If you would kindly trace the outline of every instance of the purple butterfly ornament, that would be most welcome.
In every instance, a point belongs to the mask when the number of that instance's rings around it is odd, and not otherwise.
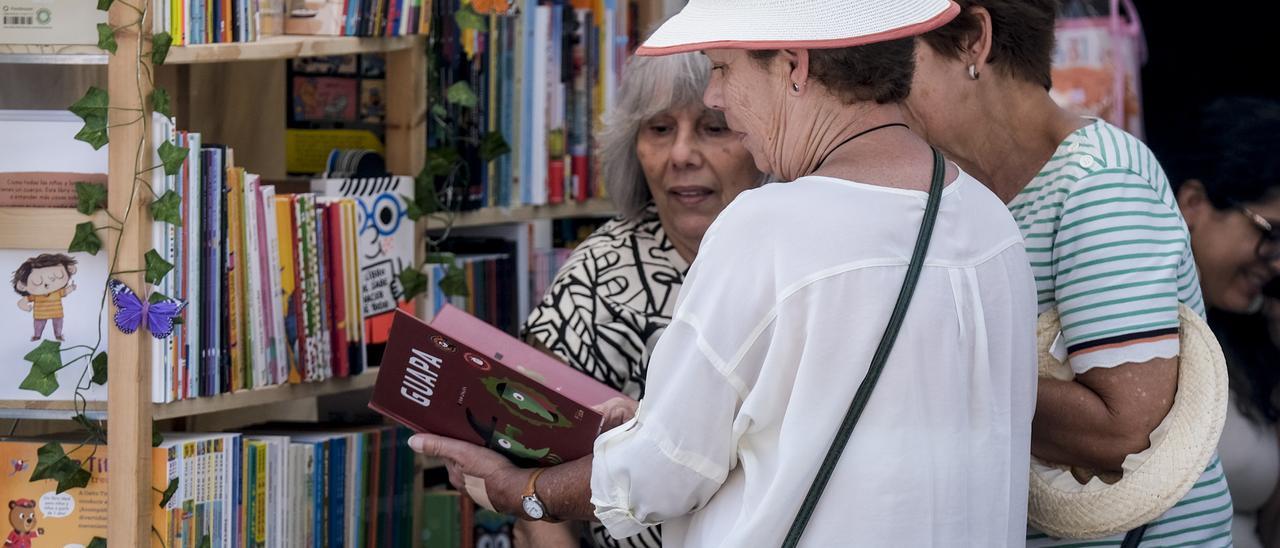
[[[114,278],[108,281],[108,287],[117,310],[114,319],[116,326],[122,333],[131,334],[144,324],[149,332],[157,339],[164,339],[171,335],[174,327],[173,319],[179,316],[186,306],[185,302],[169,297],[152,304],[143,300],[125,284]]]

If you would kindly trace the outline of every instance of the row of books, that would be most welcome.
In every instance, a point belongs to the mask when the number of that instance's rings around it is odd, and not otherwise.
[[[516,242],[497,238],[480,238],[452,237],[443,243],[442,250],[454,253],[456,259],[453,267],[462,270],[466,291],[464,295],[446,295],[445,289],[439,282],[445,278],[447,266],[442,264],[433,264],[430,269],[431,289],[427,297],[429,309],[433,318],[445,304],[450,304],[510,334],[515,334],[523,321],[518,304],[516,266]]]
[[[168,32],[172,39],[172,45],[190,45],[256,41],[285,33],[286,0],[151,0],[151,14],[154,33]]]
[[[169,32],[173,45],[192,45],[255,41],[283,34],[375,37],[425,34],[428,27],[427,12],[423,9],[422,0],[308,0],[294,4],[283,0],[152,0],[153,33]]]
[[[153,239],[174,266],[174,273],[161,281],[158,290],[188,303],[187,321],[179,325],[170,339],[156,340],[164,359],[158,375],[153,376],[153,400],[163,402],[281,384],[321,380],[361,373],[366,367],[364,323],[361,314],[363,299],[357,243],[359,208],[356,199],[318,196],[312,193],[276,194],[275,186],[263,184],[260,177],[236,165],[232,148],[220,145],[203,145],[200,134],[174,131],[166,124],[172,139],[189,149],[189,157],[177,175],[166,178],[165,189],[179,193],[183,204],[181,227],[168,223],[153,223]]]
[[[440,0],[434,6],[429,83],[433,96],[446,97],[451,86],[466,81],[478,98],[475,109],[450,103],[443,117],[427,126],[430,147],[457,146],[470,175],[463,185],[442,177],[436,180],[442,191],[463,194],[462,210],[496,205],[502,207],[581,201],[603,194],[603,187],[594,173],[592,132],[604,111],[613,103],[637,23],[632,13],[636,0],[520,0],[509,14],[486,16],[487,29],[462,28],[454,15],[465,2],[461,0]],[[501,134],[512,152],[488,164],[482,160],[484,135]],[[449,139],[456,134],[470,138],[459,141]]]
[[[409,430],[393,426],[339,427],[291,424],[256,428],[240,433],[167,433],[163,442],[152,450],[152,481],[156,505],[163,501],[163,493],[173,484],[172,496],[154,511],[151,546],[158,548],[325,547],[373,548],[417,546],[411,519],[406,519],[418,480],[414,454],[407,446]],[[40,459],[36,451],[51,439],[0,439],[0,457],[11,466],[8,474],[0,475],[0,491],[8,500],[33,504],[32,520],[22,526],[40,532],[37,545],[86,546],[94,536],[105,537],[110,469],[105,446],[70,442],[60,444],[67,456],[93,474],[89,486],[54,494],[54,479],[30,480]]]

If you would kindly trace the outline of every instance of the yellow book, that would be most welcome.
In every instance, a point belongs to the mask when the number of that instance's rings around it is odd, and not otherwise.
[[[298,308],[301,303],[300,295],[296,295],[297,260],[295,255],[296,247],[296,230],[293,215],[294,210],[293,197],[286,195],[275,196],[276,206],[276,229],[279,241],[279,254],[281,269],[282,304],[281,309],[285,315],[286,333],[286,347],[288,367],[288,382],[293,384],[300,383],[303,378],[299,360],[301,355],[298,340]]]
[[[0,459],[5,471],[0,474],[0,489],[9,519],[4,539],[15,544],[37,547],[88,546],[94,537],[106,537],[108,514],[107,492],[109,469],[106,446],[73,442],[59,444],[68,458],[90,472],[91,478],[87,486],[56,493],[57,482],[53,479],[30,481],[39,461],[39,449],[50,441],[6,439],[0,441]],[[153,467],[152,484],[162,492],[167,483],[167,449],[155,448],[152,452]],[[161,532],[169,531],[174,514],[157,509],[153,514],[153,525]],[[155,493],[154,504],[158,505],[161,496]],[[152,546],[159,546],[153,535]]]
[[[228,335],[231,369],[231,387],[233,391],[246,388],[244,372],[245,364],[244,355],[245,349],[242,343],[243,332],[244,282],[242,249],[243,251],[243,188],[243,169],[231,168],[228,173],[228,182],[226,222],[227,269]]]

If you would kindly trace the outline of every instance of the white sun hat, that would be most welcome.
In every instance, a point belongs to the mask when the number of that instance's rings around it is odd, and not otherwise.
[[[635,52],[639,55],[655,56],[718,48],[755,49],[817,49],[850,47],[918,35],[946,24],[959,13],[959,5],[950,0],[690,0],[682,10],[667,21]]]
[[[1032,458],[1028,519],[1030,524],[1041,531],[1059,538],[1086,539],[1106,537],[1126,532],[1149,522],[1165,513],[1187,494],[1207,467],[1215,452],[1223,428],[1228,402],[1228,381],[1225,358],[1215,337],[1204,320],[1184,305],[1180,305],[1180,347],[1177,388],[1172,408],[1150,437],[1150,448],[1125,458],[1120,478],[1098,478],[1086,470],[1070,469]],[[1040,315],[1038,327],[1039,375],[1067,381],[1073,377],[1070,367],[1053,355],[1052,344],[1061,330],[1057,311],[1051,310]],[[1083,484],[1076,476],[1088,479]]]

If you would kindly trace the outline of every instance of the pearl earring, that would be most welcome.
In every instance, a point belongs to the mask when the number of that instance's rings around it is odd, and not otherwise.
[[[969,77],[973,80],[979,80],[979,74],[977,68],[975,64],[968,65],[968,71]]]

